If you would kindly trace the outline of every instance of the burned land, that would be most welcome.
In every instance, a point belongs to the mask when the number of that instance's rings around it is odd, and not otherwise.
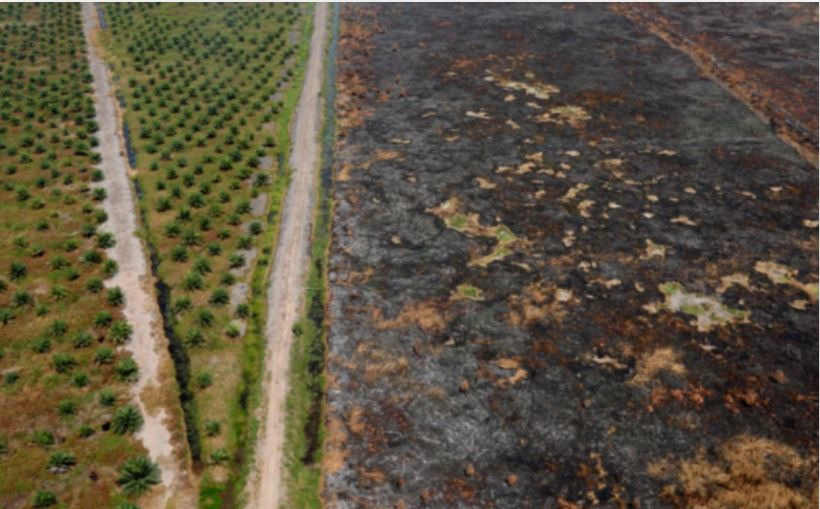
[[[817,233],[818,172],[808,155],[817,144],[817,9],[782,6],[680,6],[639,13],[604,5],[427,5],[344,5],[337,59],[337,139],[334,157],[334,224],[330,264],[328,421],[324,495],[330,507],[738,507],[808,507],[817,503],[818,338]],[[722,64],[717,71],[698,65],[699,54]]]

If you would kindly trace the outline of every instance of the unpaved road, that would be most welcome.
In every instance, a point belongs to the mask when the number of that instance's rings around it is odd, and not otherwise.
[[[149,390],[160,391],[159,369],[170,364],[166,340],[161,331],[160,314],[151,283],[152,279],[143,247],[136,235],[137,225],[135,201],[127,172],[128,165],[120,136],[116,100],[112,90],[108,68],[101,58],[92,42],[92,35],[99,25],[94,4],[86,3],[82,6],[84,33],[86,37],[89,64],[93,78],[96,119],[100,127],[98,134],[102,161],[99,167],[105,174],[103,185],[107,192],[104,208],[109,217],[103,228],[115,234],[116,245],[108,251],[108,256],[119,264],[118,274],[108,281],[107,286],[120,286],[126,297],[124,315],[133,328],[133,337],[125,346],[139,365],[139,378],[132,388],[133,400],[143,414],[144,423],[137,436],[162,471],[162,489],[157,488],[152,499],[143,501],[141,507],[164,508],[171,499],[181,503],[180,494],[188,491],[187,486],[188,479],[175,453],[165,408],[147,408],[145,400]],[[183,497],[187,502],[194,503],[194,499]]]
[[[285,416],[284,402],[287,394],[290,351],[292,340],[292,327],[301,314],[306,270],[309,260],[308,250],[320,148],[318,138],[320,123],[322,68],[326,35],[327,4],[316,4],[309,57],[293,129],[293,147],[291,158],[292,177],[285,203],[284,212],[268,294],[268,316],[266,326],[266,365],[264,383],[264,424],[255,455],[255,468],[249,483],[249,508],[272,509],[278,507],[282,497],[282,456]]]

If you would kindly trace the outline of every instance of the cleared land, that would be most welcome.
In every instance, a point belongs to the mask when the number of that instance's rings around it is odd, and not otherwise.
[[[783,118],[816,131],[816,114],[800,105],[816,104],[817,6],[737,6],[674,6],[658,8],[664,16],[686,20],[685,33],[718,39],[740,57],[730,63],[750,80],[733,84],[723,75],[706,76],[690,54],[656,36],[656,28],[600,5],[462,6],[344,5],[338,61],[338,145],[335,153],[334,234],[330,261],[329,416],[325,455],[325,498],[329,507],[559,507],[622,507],[793,508],[817,505],[817,247],[817,169],[783,141]],[[763,106],[783,104],[781,91],[750,68],[752,59],[763,69],[780,62],[793,72],[779,76],[804,99],[779,117]],[[747,100],[749,81],[775,93],[767,104]],[[725,54],[712,53],[719,66],[728,65]]]

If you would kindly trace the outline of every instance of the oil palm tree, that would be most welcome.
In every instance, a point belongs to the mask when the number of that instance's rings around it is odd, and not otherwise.
[[[117,480],[117,484],[122,488],[123,493],[129,496],[138,497],[150,490],[152,486],[159,484],[161,479],[159,466],[146,456],[139,456],[128,460],[120,467],[120,476]]]

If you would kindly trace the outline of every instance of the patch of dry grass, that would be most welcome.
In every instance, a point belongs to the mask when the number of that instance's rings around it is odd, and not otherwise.
[[[377,328],[382,329],[404,328],[412,325],[416,325],[426,332],[442,332],[445,328],[448,321],[446,314],[445,304],[435,300],[426,301],[414,303],[404,307],[400,313],[394,318],[390,319],[384,319],[381,310],[375,310],[373,313],[373,319]]]
[[[717,458],[709,459],[704,452],[698,453],[694,458],[677,462],[666,459],[651,463],[646,472],[655,477],[671,477],[672,482],[665,487],[664,495],[680,506],[693,509],[799,509],[817,506],[816,463],[802,457],[792,448],[782,443],[768,439],[746,435],[741,435],[728,441],[721,447]]]
[[[656,378],[659,373],[664,372],[680,376],[686,374],[686,368],[680,361],[680,354],[669,347],[659,348],[641,357],[637,362],[635,374],[630,382],[637,385],[646,385],[651,383]]]

